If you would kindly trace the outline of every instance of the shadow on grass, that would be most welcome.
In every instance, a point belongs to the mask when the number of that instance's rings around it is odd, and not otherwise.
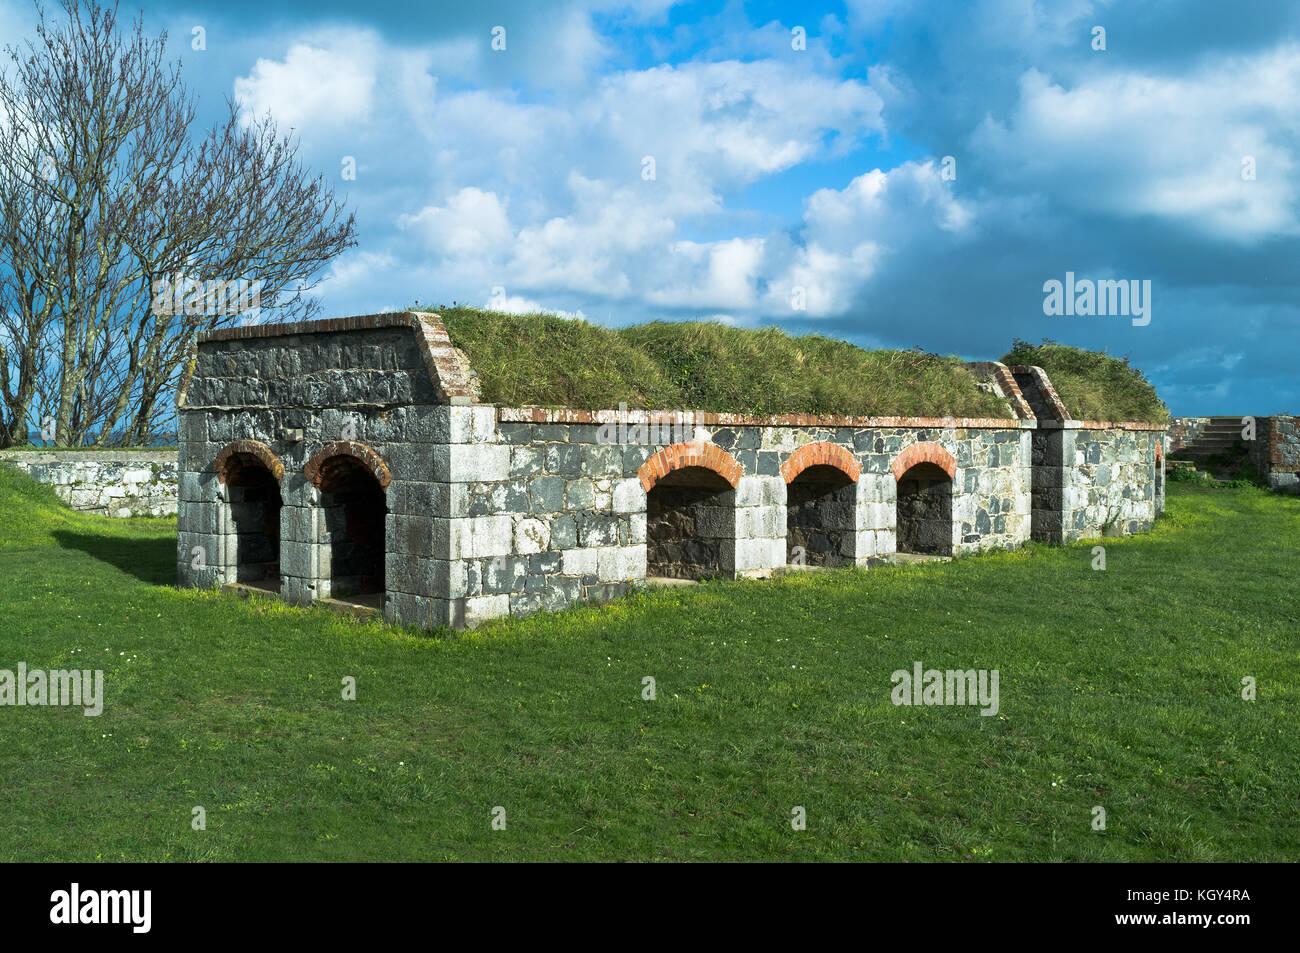
[[[61,548],[79,550],[96,559],[109,564],[150,585],[172,585],[176,578],[176,541],[170,538],[148,539],[107,537],[56,529],[52,534]]]

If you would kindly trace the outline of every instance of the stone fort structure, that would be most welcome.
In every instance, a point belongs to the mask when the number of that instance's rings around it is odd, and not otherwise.
[[[983,389],[1003,399],[1005,415],[986,419],[733,414],[494,406],[482,403],[476,374],[434,313],[408,312],[220,330],[201,337],[178,395],[178,582],[192,587],[234,584],[270,590],[291,603],[342,602],[381,611],[387,621],[429,629],[613,598],[651,579],[762,576],[794,566],[868,565],[903,554],[950,556],[1038,540],[1056,542],[1145,531],[1164,507],[1164,427],[1143,423],[1072,420],[1042,369],[981,362],[967,365]]]

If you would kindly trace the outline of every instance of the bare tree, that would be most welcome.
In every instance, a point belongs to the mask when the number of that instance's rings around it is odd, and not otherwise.
[[[312,177],[297,158],[297,143],[279,135],[271,116],[247,118],[229,101],[225,120],[196,137],[194,98],[181,79],[180,63],[166,60],[166,35],[147,37],[142,18],[120,30],[115,7],[92,0],[62,0],[60,23],[53,26],[38,1],[36,38],[20,50],[7,46],[11,69],[0,78],[0,446],[25,442],[31,422],[48,425],[56,445],[145,441],[171,421],[171,390],[200,331],[272,316],[289,321],[313,315],[318,303],[309,293],[331,260],[355,243],[355,223],[322,177]]]

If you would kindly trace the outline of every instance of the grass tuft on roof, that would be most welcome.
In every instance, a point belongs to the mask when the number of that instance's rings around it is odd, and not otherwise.
[[[1065,345],[1046,339],[1038,346],[1016,338],[1011,349],[1001,360],[1007,365],[1035,365],[1043,368],[1062,402],[1073,417],[1081,420],[1125,422],[1140,421],[1156,424],[1168,424],[1170,413],[1140,369],[1133,367],[1127,359]]]

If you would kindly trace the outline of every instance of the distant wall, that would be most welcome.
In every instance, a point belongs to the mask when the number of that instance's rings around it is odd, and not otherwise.
[[[1167,437],[1168,443],[1167,449],[1169,453],[1174,453],[1191,443],[1204,432],[1210,421],[1210,417],[1175,417],[1170,420]]]
[[[1186,448],[1203,436],[1202,447],[1227,449],[1226,438],[1222,434],[1225,429],[1232,431],[1231,436],[1236,437],[1236,430],[1239,424],[1244,437],[1246,421],[1253,419],[1255,423],[1255,440],[1245,440],[1250,461],[1267,484],[1273,489],[1300,494],[1300,418],[1290,415],[1214,417],[1176,417],[1171,420],[1168,432],[1168,449],[1171,454]]]
[[[83,451],[74,450],[16,451],[0,451],[0,463],[23,471],[39,482],[52,485],[61,499],[74,509],[114,517],[175,515],[177,511],[177,452],[173,450]]]

